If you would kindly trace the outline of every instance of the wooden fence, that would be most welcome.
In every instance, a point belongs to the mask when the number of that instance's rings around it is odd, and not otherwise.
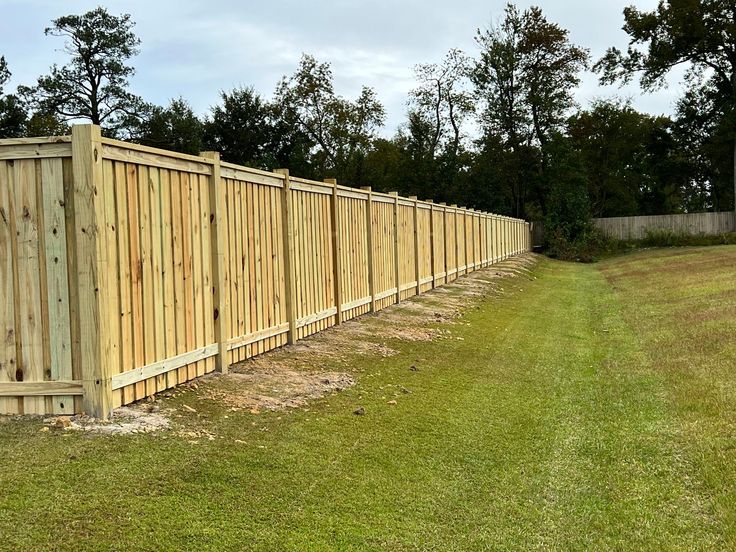
[[[611,237],[622,240],[636,240],[645,238],[648,232],[667,231],[675,234],[696,235],[716,235],[736,231],[736,213],[732,212],[712,212],[681,214],[646,216],[616,217],[594,219],[594,223],[602,232]]]
[[[273,174],[219,161],[219,154],[186,155],[102,138],[97,126],[79,125],[69,137],[0,141],[0,406],[0,413],[57,414],[82,412],[105,418],[113,409],[242,360],[309,335],[353,317],[375,311],[530,248],[530,229],[525,221],[431,202],[293,177],[285,170]]]

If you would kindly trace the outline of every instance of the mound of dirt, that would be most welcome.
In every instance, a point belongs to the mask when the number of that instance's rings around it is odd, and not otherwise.
[[[83,415],[54,417],[44,419],[45,427],[60,429],[66,431],[82,431],[100,434],[123,435],[141,433],[151,433],[170,428],[170,422],[168,416],[160,411],[158,406],[142,403],[115,409],[109,421],[103,421]]]
[[[349,374],[338,372],[311,372],[296,370],[284,365],[263,362],[260,358],[248,362],[226,375],[213,378],[207,387],[201,389],[200,396],[220,402],[236,410],[246,409],[254,413],[264,410],[273,411],[303,407],[311,400],[317,399],[334,392],[338,392],[355,385],[355,380]]]

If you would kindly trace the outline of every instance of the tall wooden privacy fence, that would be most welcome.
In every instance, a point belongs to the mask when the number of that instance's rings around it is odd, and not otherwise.
[[[664,215],[599,218],[594,219],[594,223],[602,232],[611,237],[621,240],[636,240],[645,238],[648,232],[671,232],[675,234],[694,235],[716,235],[736,231],[736,213],[732,212],[711,212]]]
[[[529,226],[524,221],[442,204],[297,178],[285,171],[270,173],[222,162],[215,153],[190,156],[102,138],[98,126],[74,126],[71,137],[0,141],[0,413],[87,413],[106,417],[113,407],[130,403],[217,369],[296,340],[356,316],[382,308],[530,248]]]

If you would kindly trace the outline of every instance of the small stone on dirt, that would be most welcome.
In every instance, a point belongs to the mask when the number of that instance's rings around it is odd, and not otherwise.
[[[54,427],[64,429],[71,427],[71,421],[69,417],[67,416],[59,416],[53,423]]]

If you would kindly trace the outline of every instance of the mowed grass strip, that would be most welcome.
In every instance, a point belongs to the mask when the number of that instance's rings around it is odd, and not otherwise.
[[[734,545],[733,482],[736,478],[733,442],[733,344],[726,331],[693,330],[701,323],[679,319],[683,311],[696,309],[707,328],[734,325],[727,308],[736,306],[722,257],[736,250],[723,247],[699,250],[669,250],[633,254],[596,265],[578,265],[542,260],[530,278],[518,277],[502,281],[503,292],[471,309],[446,339],[430,342],[390,342],[401,354],[387,358],[355,358],[358,386],[292,413],[236,414],[211,401],[198,400],[194,393],[165,401],[169,405],[189,404],[197,409],[183,423],[207,429],[217,438],[193,444],[173,434],[104,437],[55,432],[40,434],[37,420],[0,424],[0,549],[149,550],[334,550],[723,549]],[[655,272],[669,269],[682,285],[663,285]],[[363,417],[352,414],[359,405],[366,409]],[[692,278],[693,262],[702,273]]]

